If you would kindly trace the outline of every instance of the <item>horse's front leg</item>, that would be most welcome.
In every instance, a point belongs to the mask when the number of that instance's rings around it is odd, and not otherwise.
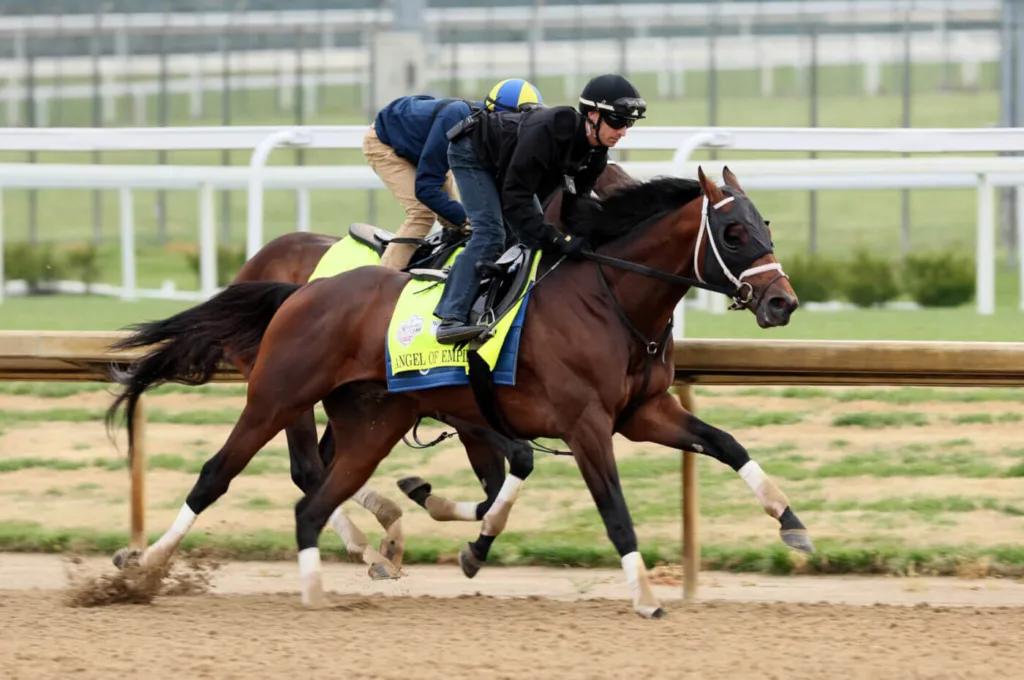
[[[684,409],[673,394],[666,392],[646,402],[619,431],[632,441],[646,441],[710,456],[732,468],[751,488],[767,514],[779,521],[781,538],[790,547],[803,552],[813,552],[813,545],[804,526],[793,511],[787,497],[733,436],[706,423]]]
[[[653,592],[643,560],[638,550],[637,539],[621,486],[613,451],[611,419],[596,406],[588,409],[578,421],[567,441],[605,525],[608,536],[617,550],[631,590],[634,610],[644,618],[660,618],[665,613]]]

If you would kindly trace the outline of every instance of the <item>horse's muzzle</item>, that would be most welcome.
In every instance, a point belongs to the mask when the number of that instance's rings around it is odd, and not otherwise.
[[[799,301],[795,296],[781,291],[767,295],[757,310],[757,321],[761,328],[779,327],[787,325],[793,312],[799,307]]]

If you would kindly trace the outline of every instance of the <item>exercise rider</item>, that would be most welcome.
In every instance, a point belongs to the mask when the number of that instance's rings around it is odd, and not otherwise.
[[[540,202],[564,184],[565,190],[588,195],[607,164],[607,149],[614,147],[636,121],[645,117],[646,104],[635,87],[621,75],[605,74],[588,81],[579,98],[578,111],[570,106],[539,108],[523,113],[486,113],[472,118],[452,130],[448,159],[473,231],[465,250],[454,260],[440,301],[433,314],[441,320],[436,336],[439,343],[452,344],[470,340],[485,330],[485,326],[468,324],[468,315],[481,283],[476,263],[498,259],[506,243],[506,221],[517,239],[529,247],[551,249],[570,258],[578,257],[587,246],[584,238],[562,233],[545,221]]]
[[[430,232],[436,218],[446,228],[462,229],[467,224],[467,219],[449,170],[447,153],[449,142],[445,133],[476,110],[512,112],[543,103],[539,92],[532,84],[520,79],[507,79],[496,84],[484,102],[471,102],[450,98],[440,99],[423,95],[401,97],[391,102],[380,111],[365,135],[362,150],[368,163],[405,210],[407,217],[396,233],[397,238],[422,239]],[[408,266],[417,246],[409,243],[394,243],[387,247],[380,262],[382,266],[400,270]]]

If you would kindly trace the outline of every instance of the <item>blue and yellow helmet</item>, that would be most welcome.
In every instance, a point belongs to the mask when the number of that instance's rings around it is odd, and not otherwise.
[[[522,79],[515,78],[504,80],[496,84],[490,92],[485,100],[487,111],[508,111],[513,112],[527,109],[533,106],[543,105],[543,100],[537,88],[529,82]]]

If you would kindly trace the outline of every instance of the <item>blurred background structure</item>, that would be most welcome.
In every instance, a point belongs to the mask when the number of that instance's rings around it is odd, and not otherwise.
[[[587,77],[614,70],[633,78],[650,103],[649,124],[679,126],[976,127],[1024,125],[1024,0],[678,0],[666,2],[587,0],[0,0],[0,118],[8,127],[368,124],[378,108],[397,95],[420,92],[480,99],[500,78],[523,77],[537,83],[548,105],[572,103]],[[780,247],[803,253],[845,253],[855,247],[895,256],[925,246],[973,248],[976,194],[972,189],[760,193],[758,200],[770,213]],[[101,250],[117,242],[117,192],[25,190],[5,191],[6,239],[31,244],[87,242]],[[157,191],[135,193],[136,246],[142,250],[195,242],[197,207],[193,197]],[[372,221],[388,229],[399,222],[399,210],[387,195],[357,190],[315,193],[312,203],[312,230],[341,234],[352,221]],[[245,164],[247,152],[68,153],[1,152],[0,162]],[[218,241],[224,246],[241,244],[245,233],[245,193],[224,191],[217,198]],[[295,196],[269,192],[265,215],[267,238],[295,228]],[[362,163],[358,151],[295,150],[275,153],[271,163],[326,164]],[[1004,267],[1016,267],[1013,190],[1001,190],[999,226]],[[786,155],[707,151],[693,158],[782,157]],[[406,56],[402,72],[388,71],[381,54]],[[163,266],[143,267],[142,277],[178,277]],[[664,159],[665,153],[635,151],[626,160]]]

